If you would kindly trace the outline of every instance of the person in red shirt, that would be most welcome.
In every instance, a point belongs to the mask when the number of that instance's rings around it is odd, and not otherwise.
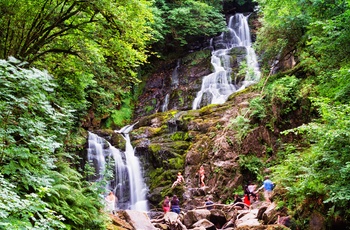
[[[170,211],[170,207],[171,207],[170,201],[168,196],[165,196],[165,198],[163,202],[162,208],[163,208],[164,213],[166,213]]]
[[[251,202],[250,204],[250,199],[248,194],[244,194],[244,201],[243,202],[248,206],[250,206]]]

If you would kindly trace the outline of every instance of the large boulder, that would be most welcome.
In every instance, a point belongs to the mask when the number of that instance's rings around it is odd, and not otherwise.
[[[164,216],[165,222],[171,225],[175,224],[176,223],[179,216],[177,213],[173,212],[167,212]]]
[[[237,229],[239,229],[240,227],[244,228],[242,227],[254,228],[254,229],[259,227],[262,226],[257,217],[258,211],[257,209],[252,209],[254,210],[244,211],[240,211],[237,219],[236,222]]]
[[[134,229],[141,230],[156,230],[156,229],[145,212],[142,212],[134,210],[125,210],[124,213],[124,215],[126,219],[126,221],[134,227]]]
[[[274,224],[277,220],[278,217],[276,208],[276,204],[275,203],[271,203],[267,208],[263,214],[262,217],[262,219],[265,225],[272,224]]]
[[[203,219],[198,221],[191,226],[194,228],[202,228],[206,230],[216,230],[216,228],[214,224],[208,220],[207,219]]]
[[[227,221],[227,219],[225,213],[221,210],[217,209],[213,209],[209,211],[211,212],[211,214],[209,219],[217,228],[221,228]]]
[[[205,210],[193,210],[189,211],[184,215],[183,222],[184,225],[189,228],[190,227],[195,223],[199,221],[200,220],[205,219],[209,220],[211,213],[209,210],[203,209]]]

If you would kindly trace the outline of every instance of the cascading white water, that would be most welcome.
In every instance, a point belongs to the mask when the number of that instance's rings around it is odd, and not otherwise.
[[[178,88],[179,84],[179,77],[178,70],[180,66],[181,60],[182,59],[178,59],[177,62],[177,64],[172,73],[171,80],[171,85],[172,89],[174,89]],[[168,111],[168,107],[170,95],[168,94],[166,94],[162,107],[162,112]]]
[[[182,59],[178,59],[177,62],[177,64],[172,74],[172,76],[171,80],[172,80],[171,84],[173,88],[177,88],[179,84],[178,70],[180,66],[181,60]]]
[[[109,181],[105,188],[107,193],[108,190],[112,190],[118,198],[118,209],[128,209],[142,211],[148,211],[148,203],[146,199],[147,187],[143,179],[139,159],[135,156],[133,148],[131,144],[129,134],[125,133],[122,134],[126,142],[126,148],[124,152],[112,146],[109,142],[95,134],[89,132],[88,146],[89,144],[88,153],[88,157],[89,163],[96,169],[96,177],[92,178],[92,181],[99,181],[103,179],[106,172],[107,164],[113,164],[114,171],[113,174],[113,179]]]
[[[166,96],[164,100],[164,102],[162,106],[162,112],[164,112],[168,110],[169,98],[169,94],[166,94]]]
[[[251,46],[251,39],[250,30],[248,24],[248,16],[239,13],[230,17],[226,32],[224,32],[219,36],[211,40],[211,46],[213,50],[212,52],[211,63],[214,69],[214,72],[204,77],[202,81],[201,89],[197,94],[192,106],[194,110],[199,108],[204,104],[223,104],[231,94],[243,89],[248,86],[255,83],[259,80],[261,75],[255,53]],[[238,84],[233,84],[231,79],[232,69],[231,70],[232,64],[231,50],[240,47],[245,49],[246,53],[245,59],[246,59],[248,69],[244,80]]]
[[[144,182],[141,170],[139,159],[135,156],[133,147],[132,147],[129,135],[128,133],[125,134],[126,146],[125,154],[126,156],[126,164],[128,167],[128,171],[130,183],[130,191],[131,209],[134,210],[147,211],[148,209],[148,203],[146,199],[147,187],[145,183]]]

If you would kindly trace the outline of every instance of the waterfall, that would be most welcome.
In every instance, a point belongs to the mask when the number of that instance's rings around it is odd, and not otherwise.
[[[177,88],[179,84],[178,71],[178,70],[180,66],[181,59],[178,59],[177,62],[177,64],[174,70],[173,71],[171,81],[172,79],[172,83],[171,84],[173,88]]]
[[[134,154],[134,150],[131,144],[130,138],[128,133],[121,133],[126,141],[126,148],[124,152],[112,146],[109,142],[95,134],[89,132],[88,145],[88,159],[89,163],[96,171],[95,177],[90,178],[91,181],[100,181],[105,178],[108,178],[104,175],[108,172],[107,168],[113,168],[113,175],[111,180],[107,181],[107,185],[105,187],[106,192],[112,190],[119,200],[117,206],[120,209],[128,209],[142,211],[148,211],[148,203],[146,199],[146,194],[148,190],[143,178],[139,160]]]
[[[177,62],[176,66],[173,71],[172,73],[171,80],[171,85],[172,89],[174,89],[178,88],[179,84],[178,70],[180,66],[181,60],[182,59],[178,59]],[[161,108],[162,108],[162,112],[168,111],[169,98],[170,96],[168,92],[165,97],[164,102]]]
[[[210,45],[213,50],[212,52],[211,63],[214,69],[214,72],[204,77],[202,81],[201,89],[197,94],[192,106],[194,110],[199,108],[204,105],[211,104],[223,104],[231,94],[243,89],[248,86],[257,82],[260,78],[261,73],[260,72],[255,52],[252,48],[250,30],[248,24],[248,16],[239,13],[230,17],[227,28],[227,32],[223,32],[220,36],[211,39]],[[231,53],[232,53],[234,49],[240,50],[244,50],[245,56],[245,60],[247,64],[247,68],[245,77],[243,81],[236,82],[232,83],[232,70],[233,62]],[[240,64],[243,60],[238,59],[237,60]]]
[[[166,96],[164,100],[164,102],[162,106],[162,112],[164,112],[168,110],[169,98],[169,94],[166,94]]]

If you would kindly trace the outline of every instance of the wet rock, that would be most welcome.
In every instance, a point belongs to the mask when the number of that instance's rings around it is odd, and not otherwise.
[[[187,227],[189,228],[190,227],[195,223],[199,221],[199,220],[206,219],[208,220],[211,214],[209,210],[193,210],[189,211],[184,215],[183,224]]]
[[[197,228],[202,228],[206,230],[216,230],[216,228],[214,224],[208,220],[207,219],[204,219],[200,220],[193,224],[192,227]]]
[[[220,228],[227,222],[226,215],[222,210],[217,209],[214,209],[210,210],[211,214],[209,219],[211,223],[212,222],[217,228]]]
[[[276,205],[275,203],[271,203],[267,208],[263,214],[262,217],[264,224],[274,224],[277,220],[278,216],[277,214]]]
[[[238,217],[238,218],[235,223],[237,227],[246,226],[258,226],[262,224],[258,221],[258,220],[255,212],[247,211],[243,211],[245,212],[239,212],[241,213]]]
[[[124,213],[124,215],[126,219],[126,221],[134,227],[134,229],[151,230],[156,230],[156,229],[150,220],[146,213],[138,211],[132,210],[125,210]]]

